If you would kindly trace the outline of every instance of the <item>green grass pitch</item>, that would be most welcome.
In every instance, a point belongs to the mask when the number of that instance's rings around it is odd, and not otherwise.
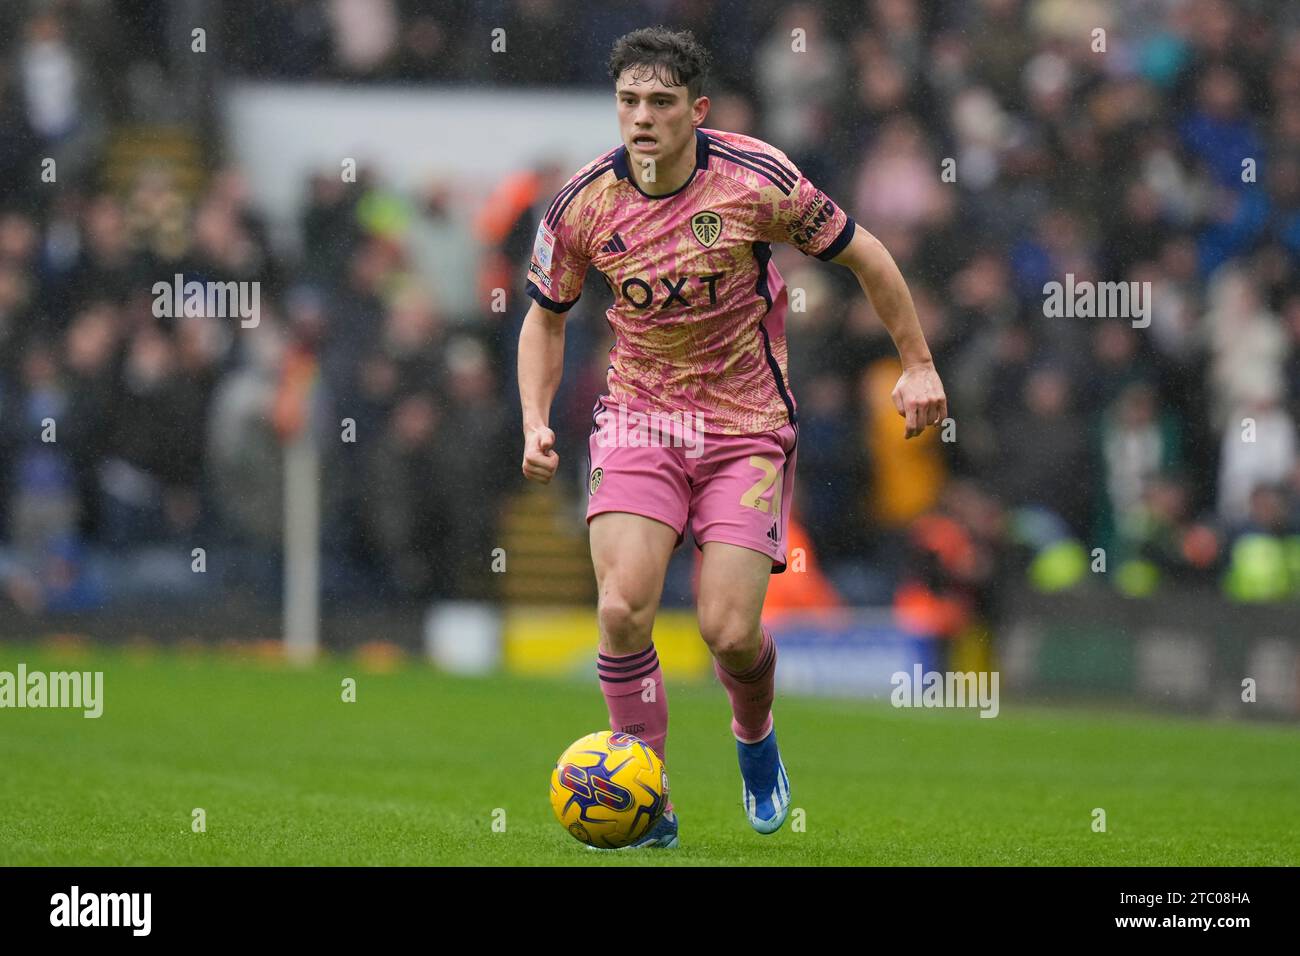
[[[680,850],[621,854],[588,853],[555,823],[547,798],[549,773],[555,757],[577,736],[607,727],[597,685],[514,678],[455,679],[414,661],[377,674],[344,657],[302,670],[211,653],[96,651],[72,657],[45,649],[0,644],[0,670],[103,670],[105,711],[97,721],[68,710],[0,710],[0,865],[663,865],[1064,865],[1296,865],[1300,853],[1300,731],[1296,727],[1018,707],[1004,699],[999,718],[979,719],[976,711],[894,710],[886,703],[777,698],[777,728],[805,829],[763,837],[751,831],[739,806],[740,789],[725,693],[718,687],[668,683],[672,717],[667,755],[673,798],[682,822]],[[357,680],[356,703],[340,700],[344,677]],[[1104,808],[1108,833],[1092,832],[1092,810]],[[191,832],[195,807],[206,812],[206,833]]]

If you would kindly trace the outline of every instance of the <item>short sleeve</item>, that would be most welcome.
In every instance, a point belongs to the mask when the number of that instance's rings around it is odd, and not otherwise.
[[[527,279],[527,294],[549,311],[560,313],[567,311],[575,304],[580,296],[589,261],[573,220],[574,211],[578,204],[570,202],[558,209],[554,206],[539,224],[532,250]]]
[[[796,181],[789,195],[776,200],[771,225],[771,237],[773,241],[786,242],[805,254],[830,261],[848,245],[855,231],[855,221],[839,206],[799,172]]]

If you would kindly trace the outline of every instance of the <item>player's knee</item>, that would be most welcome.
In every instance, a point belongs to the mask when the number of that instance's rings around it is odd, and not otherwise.
[[[649,634],[652,617],[647,608],[639,608],[618,592],[601,595],[598,607],[598,618],[601,632],[610,643],[614,650],[625,653],[637,650]]]
[[[701,635],[713,655],[725,663],[750,656],[757,650],[761,640],[761,633],[757,622],[749,615],[731,611],[723,610],[715,612],[702,611],[699,620]]]

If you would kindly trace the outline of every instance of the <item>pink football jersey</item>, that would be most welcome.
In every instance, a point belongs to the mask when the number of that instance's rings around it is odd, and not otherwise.
[[[616,337],[607,378],[606,407],[623,403],[631,411],[689,414],[709,434],[758,434],[796,421],[796,405],[787,376],[787,348],[784,325],[787,302],[786,284],[771,261],[770,243],[787,241],[805,254],[829,260],[846,248],[856,228],[851,217],[804,177],[779,149],[742,134],[697,129],[695,169],[682,187],[664,196],[646,195],[624,146],[607,153],[580,170],[556,196],[538,229],[528,273],[527,293],[546,309],[563,313],[578,300],[588,265],[604,275],[615,300],[606,315]]]

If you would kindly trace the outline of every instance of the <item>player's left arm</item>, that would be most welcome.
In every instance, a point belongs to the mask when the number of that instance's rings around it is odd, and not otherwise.
[[[905,437],[909,439],[921,435],[927,426],[940,424],[947,416],[947,400],[905,281],[891,255],[873,235],[859,225],[790,163],[785,154],[768,146],[766,160],[787,173],[784,197],[769,190],[760,194],[759,217],[770,216],[769,235],[779,241],[788,242],[807,255],[838,263],[853,271],[868,298],[890,334],[902,360],[903,372],[891,395],[896,408],[906,422]]]
[[[855,224],[849,243],[830,260],[849,268],[855,275],[873,307],[887,329],[899,353],[903,371],[891,395],[896,408],[906,423],[905,437],[909,439],[921,434],[927,426],[938,425],[948,416],[946,395],[918,320],[912,299],[901,271],[884,245],[870,232]]]

